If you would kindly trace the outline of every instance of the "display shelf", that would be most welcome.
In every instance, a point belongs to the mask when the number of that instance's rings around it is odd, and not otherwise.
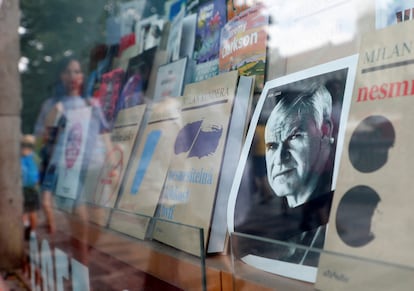
[[[57,246],[63,251],[89,266],[91,285],[92,289],[94,281],[93,274],[101,272],[95,267],[97,266],[95,254],[92,249],[96,250],[108,257],[126,264],[139,271],[154,277],[164,282],[183,290],[210,290],[214,291],[229,290],[276,290],[280,291],[299,290],[313,290],[313,285],[271,274],[255,269],[242,262],[233,262],[230,254],[211,255],[206,258],[204,268],[201,264],[201,258],[186,253],[153,240],[139,240],[109,229],[84,221],[80,213],[69,214],[55,209],[55,217],[57,228],[55,234],[49,234],[45,231],[40,231],[36,234],[39,242],[44,239]],[[107,259],[111,264],[115,265],[111,260]],[[64,241],[63,243],[58,243],[59,240]]]
[[[365,257],[335,252],[259,237],[253,235],[235,232],[231,234],[231,251],[233,282],[233,290],[286,290],[291,291],[314,290],[323,291],[338,290],[342,291],[349,290],[411,290],[414,285],[414,268],[394,262],[385,262],[372,257]],[[304,264],[294,264],[280,258],[276,259],[281,250],[287,248],[297,251],[304,252],[318,259],[318,263],[314,270],[314,281],[307,283],[303,281],[288,278],[294,277],[300,273],[310,272]],[[261,288],[252,289],[251,284],[255,284]],[[246,253],[246,245],[250,246],[250,253]],[[277,275],[276,272],[282,272],[284,276]],[[255,257],[254,261],[251,257]]]
[[[155,241],[143,240],[139,240],[83,220],[79,216],[61,212],[55,210],[55,215],[58,227],[57,231],[65,232],[74,238],[82,242],[86,242],[88,248],[94,248],[119,260],[137,269],[185,290],[206,290],[203,286],[207,276],[207,283],[206,288],[209,290],[220,290],[220,274],[219,270],[209,269],[204,273],[202,262],[202,258],[190,255]],[[90,260],[94,260],[91,256]]]

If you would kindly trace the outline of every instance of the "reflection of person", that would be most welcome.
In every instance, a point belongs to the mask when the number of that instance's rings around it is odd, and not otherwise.
[[[54,233],[55,227],[52,206],[52,192],[54,174],[47,170],[53,152],[55,148],[54,145],[56,141],[57,130],[55,122],[60,112],[64,111],[67,107],[80,107],[80,103],[84,104],[84,100],[80,98],[83,82],[83,75],[80,64],[75,58],[66,58],[61,63],[58,69],[60,79],[57,86],[59,89],[55,96],[46,100],[43,105],[35,127],[35,134],[43,137],[44,143],[40,153],[42,161],[41,172],[42,194],[42,202],[45,213],[49,231]],[[72,97],[79,97],[77,98],[70,98]]]
[[[332,104],[331,95],[324,86],[319,86],[314,92],[292,92],[292,94],[284,95],[275,106],[267,122],[265,133],[267,174],[270,185],[276,195],[280,197],[286,197],[290,208],[299,206],[319,195],[330,191],[330,183],[323,180],[321,176],[326,168],[332,149],[333,140],[332,135],[333,124],[331,118]]]
[[[25,236],[28,238],[30,232],[35,230],[37,223],[37,212],[40,208],[40,203],[38,187],[39,177],[39,172],[37,164],[35,160],[35,155],[34,151],[35,143],[35,137],[31,135],[24,135],[21,141],[21,159],[20,157],[21,166],[24,201],[24,208],[23,221],[26,228]]]
[[[336,215],[336,225],[338,234],[342,241],[349,246],[354,247],[360,247],[366,245],[374,239],[374,235],[371,230],[371,224],[375,209],[376,209],[381,199],[375,191],[369,187],[360,185],[352,188],[344,194],[339,203]]]
[[[69,143],[73,142],[73,145],[66,145],[66,149],[78,150],[80,129],[76,128],[78,120],[71,120],[75,127],[68,128],[69,121],[67,113],[73,110],[89,107],[89,102],[82,97],[83,85],[83,74],[80,63],[76,58],[71,57],[63,60],[61,66],[61,71],[60,78],[64,88],[64,94],[60,99],[53,107],[51,112],[57,112],[54,126],[58,127],[55,140],[55,144],[49,157],[49,162],[42,185],[45,201],[43,201],[48,203],[47,208],[52,213],[52,194],[55,190],[58,175],[63,175],[62,170],[66,168],[62,163],[64,155],[71,152],[64,151],[65,140],[64,139],[64,131],[69,129]],[[86,139],[86,148],[90,150],[83,156],[84,160],[82,163],[83,167],[87,165],[95,158],[99,158],[91,152],[102,147],[103,142],[98,133],[109,128],[101,110],[97,103],[92,105],[91,110],[92,114],[88,126],[88,133]],[[84,205],[79,203],[83,201],[82,197],[77,197],[77,201],[73,201],[74,205],[73,212],[80,218],[82,222],[86,222],[88,213]],[[80,260],[86,264],[87,259],[87,245],[79,242]],[[87,241],[87,227],[85,223],[79,228],[79,232],[82,242]],[[80,187],[77,190],[77,194],[82,193],[82,182]]]

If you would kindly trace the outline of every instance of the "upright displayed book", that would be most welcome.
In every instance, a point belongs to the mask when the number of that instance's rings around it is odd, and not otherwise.
[[[89,168],[91,181],[87,183],[95,182],[95,186],[85,194],[85,201],[92,205],[89,210],[91,220],[99,224],[105,224],[108,218],[109,210],[107,210],[101,215],[94,215],[94,210],[98,210],[102,208],[113,208],[115,204],[121,184],[132,150],[133,146],[145,112],[146,105],[140,105],[121,110],[118,115],[112,131],[110,135],[110,142],[107,147],[102,165],[99,169],[93,168]],[[93,179],[94,175],[97,178]]]
[[[128,60],[128,64],[126,72],[124,79],[125,80],[118,99],[116,107],[116,112],[122,109],[145,103],[145,93],[148,87],[156,53],[157,47],[152,48],[147,50],[140,54],[133,57]]]
[[[154,47],[147,50],[140,54],[133,57],[129,59],[126,74],[126,78],[130,78],[132,76],[136,74],[140,74],[144,82],[144,87],[142,88],[146,91],[149,80],[149,77],[151,73],[156,52],[157,49]]]
[[[226,11],[225,0],[211,0],[199,6],[197,21],[196,33],[193,58],[196,60],[195,78],[195,82],[201,81],[217,75],[219,72],[218,62],[220,45],[220,33],[222,28],[226,22]]]
[[[165,98],[170,97],[177,97],[182,95],[182,91],[185,84],[190,83],[193,71],[193,66],[190,59],[186,58],[181,59],[174,62],[169,63],[159,67],[156,80],[153,98],[154,102],[158,102]]]
[[[124,69],[116,69],[104,74],[103,74],[100,86],[94,97],[98,100],[100,104],[107,123],[112,127],[116,113],[116,107],[118,99],[121,89],[124,77]]]
[[[254,90],[255,76],[240,76],[238,82],[236,95],[230,123],[228,136],[223,159],[223,163],[219,183],[217,189],[216,200],[212,220],[210,233],[208,243],[207,253],[220,253],[225,252],[228,238],[227,225],[227,206],[232,184],[237,168],[237,161],[239,160],[243,144],[246,136],[248,124],[251,116],[251,109]]]
[[[59,165],[58,177],[55,191],[56,195],[64,198],[68,198],[72,200],[76,200],[81,179],[81,174],[86,146],[89,127],[89,123],[91,118],[91,108],[86,107],[80,109],[72,110],[68,110],[65,115],[66,119],[66,123],[62,141],[62,142],[55,151],[59,151],[60,160]]]
[[[186,8],[187,0],[166,0],[164,4],[164,15],[167,21],[172,21],[181,11],[184,7],[184,14],[186,14]]]
[[[180,9],[178,13],[172,18],[170,22],[168,38],[167,43],[167,62],[175,61],[179,59],[180,55],[180,49],[182,34],[183,23],[185,15],[185,6],[180,6]]]
[[[136,24],[135,30],[136,42],[138,46],[138,52],[139,54],[148,49],[158,46],[161,40],[162,33],[164,25],[164,19],[161,18],[156,14],[141,20]]]
[[[172,156],[156,214],[158,218],[179,224],[173,224],[160,220],[155,221],[153,238],[170,245],[195,255],[200,255],[200,233],[193,228],[185,227],[181,224],[203,229],[205,234],[204,245],[206,247],[222,164],[224,151],[226,144],[238,79],[237,70],[197,83],[193,83],[186,86],[184,92],[181,113],[180,127],[177,134],[173,139],[173,149]]]
[[[165,98],[161,102],[152,104],[151,115],[146,126],[145,130],[141,136],[136,152],[131,156],[129,170],[125,177],[119,201],[117,205],[117,209],[113,211],[110,222],[110,227],[116,230],[141,239],[145,238],[150,219],[154,215],[156,208],[164,183],[170,161],[173,154],[173,143],[181,124],[180,111],[181,102],[180,98]]]
[[[322,248],[324,241],[324,236],[335,184],[344,134],[344,127],[349,108],[357,58],[352,56],[320,65],[266,82],[254,112],[231,189],[227,210],[229,231],[257,236],[265,240],[251,240],[247,243],[237,245],[239,255],[241,260],[248,264],[265,271],[310,282],[315,282],[319,256],[295,246]],[[285,242],[278,245],[266,243],[266,238]]]
[[[252,0],[247,1],[245,0],[226,0],[227,12],[227,19],[230,20],[241,13],[248,8],[262,2],[264,1]]]
[[[411,290],[414,285],[413,269],[414,262],[412,226],[414,222],[412,207],[414,200],[411,190],[413,182],[411,171],[414,159],[410,149],[414,138],[412,127],[414,120],[412,110],[414,103],[414,83],[412,73],[414,69],[413,31],[414,22],[405,22],[365,35],[361,44],[357,73],[342,155],[337,186],[333,201],[325,249],[342,255],[336,256],[322,253],[319,267],[317,285],[318,290]]]
[[[263,5],[256,5],[242,12],[227,22],[224,26],[221,32],[219,66],[220,72],[224,72],[237,69],[240,75],[252,76],[256,76],[256,90],[260,92],[263,88],[265,77],[267,38],[267,31],[269,19],[268,14],[265,10]]]
[[[190,57],[188,58],[192,59],[192,55],[194,50],[195,40],[196,27],[197,21],[197,15],[198,14],[194,13],[192,14],[186,15],[183,20],[182,33],[182,37],[180,45],[180,56],[181,58],[186,57]]]

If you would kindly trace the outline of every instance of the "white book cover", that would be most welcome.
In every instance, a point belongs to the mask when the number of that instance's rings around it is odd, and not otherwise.
[[[91,108],[87,107],[79,109],[68,110],[66,114],[66,123],[63,138],[62,154],[60,158],[60,165],[56,188],[56,195],[66,198],[69,198],[75,200],[77,198],[78,190],[81,178],[81,173],[90,122],[91,116]]]
[[[167,60],[170,61],[174,61],[179,59],[180,55],[180,45],[182,36],[182,32],[183,22],[185,14],[185,9],[183,6],[180,11],[174,18],[171,22],[168,38],[167,43],[167,55],[168,53]]]
[[[154,47],[158,46],[161,40],[162,33],[164,25],[164,20],[160,19],[158,15],[153,15],[137,22],[135,27],[136,43],[138,47],[138,53],[142,53],[144,51]]]
[[[171,97],[176,97],[181,96],[187,71],[188,58],[182,58],[182,59],[160,66],[158,70],[154,94],[153,98],[154,102],[158,102],[166,98]]]
[[[227,206],[232,184],[237,167],[237,162],[239,159],[242,148],[247,131],[248,122],[250,119],[250,112],[252,103],[255,79],[254,76],[247,77],[245,76],[240,76],[237,88],[232,115],[230,123],[229,132],[223,159],[223,163],[220,180],[218,186],[216,200],[209,239],[207,252],[210,253],[224,252],[228,236],[227,227]]]
[[[183,22],[182,33],[182,37],[180,47],[180,57],[191,57],[193,53],[194,49],[195,39],[196,28],[197,14],[193,13],[184,17]]]

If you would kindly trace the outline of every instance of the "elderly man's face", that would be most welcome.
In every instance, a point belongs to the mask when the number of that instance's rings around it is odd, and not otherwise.
[[[305,191],[308,184],[314,184],[313,180],[316,174],[314,168],[318,160],[321,149],[321,144],[322,132],[317,127],[312,117],[308,116],[300,116],[296,115],[283,118],[275,112],[272,113],[268,120],[265,131],[266,157],[267,172],[270,185],[277,196],[281,197],[290,195],[295,196],[300,195]]]

